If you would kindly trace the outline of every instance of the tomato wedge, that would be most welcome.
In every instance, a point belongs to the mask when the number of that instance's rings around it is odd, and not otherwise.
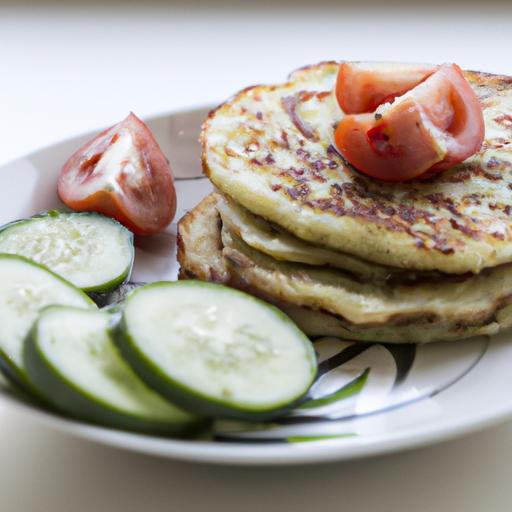
[[[336,85],[336,96],[339,104],[345,113],[350,114],[368,113],[372,112],[382,103],[391,101],[396,97],[402,95],[420,83],[437,70],[437,66],[422,64],[408,64],[377,62],[349,62],[340,64]]]
[[[334,135],[336,145],[345,158],[358,170],[372,177],[387,181],[406,181],[428,173],[441,171],[460,163],[480,149],[484,136],[484,120],[478,98],[457,65],[442,65],[425,80],[408,92],[389,103],[383,104],[372,114],[347,115],[339,122]]]
[[[172,220],[176,211],[176,195],[171,170],[167,160],[148,126],[131,112],[126,119],[106,130],[77,150],[64,165],[58,179],[58,193],[63,202],[69,207],[78,211],[96,211],[117,219],[135,233],[141,235],[150,235],[162,231]]]

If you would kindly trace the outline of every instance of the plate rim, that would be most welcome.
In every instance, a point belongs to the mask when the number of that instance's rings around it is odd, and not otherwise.
[[[218,442],[176,439],[139,434],[90,424],[62,416],[26,403],[11,396],[0,390],[0,404],[9,406],[22,415],[34,419],[39,423],[71,436],[98,444],[148,455],[184,461],[223,465],[250,466],[259,466],[326,463],[360,459],[400,452],[448,441],[498,425],[512,418],[512,407],[504,407],[485,415],[477,414],[444,424],[435,425],[429,424],[425,427],[414,427],[399,431],[395,434],[380,436],[365,436],[364,441],[347,444],[334,440],[324,440],[296,444],[286,443],[279,446],[271,444],[254,445],[232,442]]]

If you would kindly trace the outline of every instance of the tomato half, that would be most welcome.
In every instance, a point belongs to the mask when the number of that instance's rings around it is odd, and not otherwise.
[[[484,119],[478,99],[458,66],[452,64],[443,66],[409,92],[395,99],[393,103],[381,105],[373,114],[346,115],[339,123],[334,136],[337,147],[347,160],[357,169],[365,174],[386,181],[405,181],[429,173],[443,170],[463,161],[480,149],[484,136]]]
[[[63,202],[69,207],[78,211],[96,211],[115,218],[137,234],[150,235],[162,231],[172,220],[176,211],[176,195],[171,170],[167,160],[148,126],[131,112],[126,119],[101,133],[76,151],[63,166],[58,181],[58,193]]]
[[[349,62],[340,64],[336,85],[336,96],[339,104],[345,113],[350,114],[368,113],[373,112],[381,103],[391,101],[396,97],[402,95],[423,81],[436,70],[437,66],[422,64],[408,64],[377,62]]]

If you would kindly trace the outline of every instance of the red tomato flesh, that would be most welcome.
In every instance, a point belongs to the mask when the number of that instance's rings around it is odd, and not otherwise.
[[[346,114],[370,113],[374,111],[380,104],[391,101],[398,96],[402,95],[423,81],[436,70],[437,66],[421,64],[378,63],[364,62],[349,62],[340,64],[336,85],[336,96],[340,106]]]
[[[57,183],[59,196],[68,207],[78,211],[95,211],[115,218],[138,235],[151,235],[161,231],[173,220],[176,210],[176,195],[171,170],[167,160],[148,126],[131,112],[126,119],[101,133],[76,151],[63,166]]]
[[[397,98],[390,104],[381,105],[373,114],[346,115],[340,122],[335,132],[335,143],[342,154],[356,169],[372,177],[387,181],[404,181],[449,168],[461,162],[480,149],[484,136],[484,123],[482,111],[475,93],[464,77],[459,67],[455,65],[444,65],[407,93]]]

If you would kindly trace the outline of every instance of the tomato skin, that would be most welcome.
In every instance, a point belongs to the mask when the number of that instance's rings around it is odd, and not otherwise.
[[[338,72],[335,91],[338,102],[343,111],[348,114],[371,113],[382,103],[389,102],[402,95],[420,83],[437,70],[437,66],[421,64],[372,63],[366,62],[347,62],[341,64]]]
[[[448,150],[447,155],[443,161],[435,165],[431,170],[438,171],[448,169],[470,157],[481,148],[485,134],[485,124],[481,107],[477,96],[465,78],[461,69],[456,64],[449,67],[443,67],[443,73],[451,80],[453,87],[450,100],[455,115],[447,131],[449,135],[447,142]]]
[[[143,235],[151,235],[161,231],[173,220],[176,210],[176,195],[171,170],[168,162],[152,133],[145,123],[131,113],[126,119],[101,133],[76,151],[64,165],[58,179],[57,186],[59,197],[69,207],[78,211],[95,211],[117,219],[136,234]]]
[[[386,181],[405,181],[445,170],[461,162],[479,150],[483,141],[485,128],[482,111],[477,97],[457,65],[444,65],[408,93],[398,98],[391,105],[383,105],[373,114],[363,114],[347,115],[339,122],[334,135],[336,145],[345,158],[358,170],[372,177]]]
[[[444,158],[444,153],[435,140],[421,122],[421,113],[408,102],[400,112],[403,130],[396,132],[385,120],[376,121],[374,114],[365,114],[346,116],[339,124],[335,134],[335,143],[339,150],[352,165],[358,170],[369,176],[385,181],[406,181],[421,175],[438,162]]]

